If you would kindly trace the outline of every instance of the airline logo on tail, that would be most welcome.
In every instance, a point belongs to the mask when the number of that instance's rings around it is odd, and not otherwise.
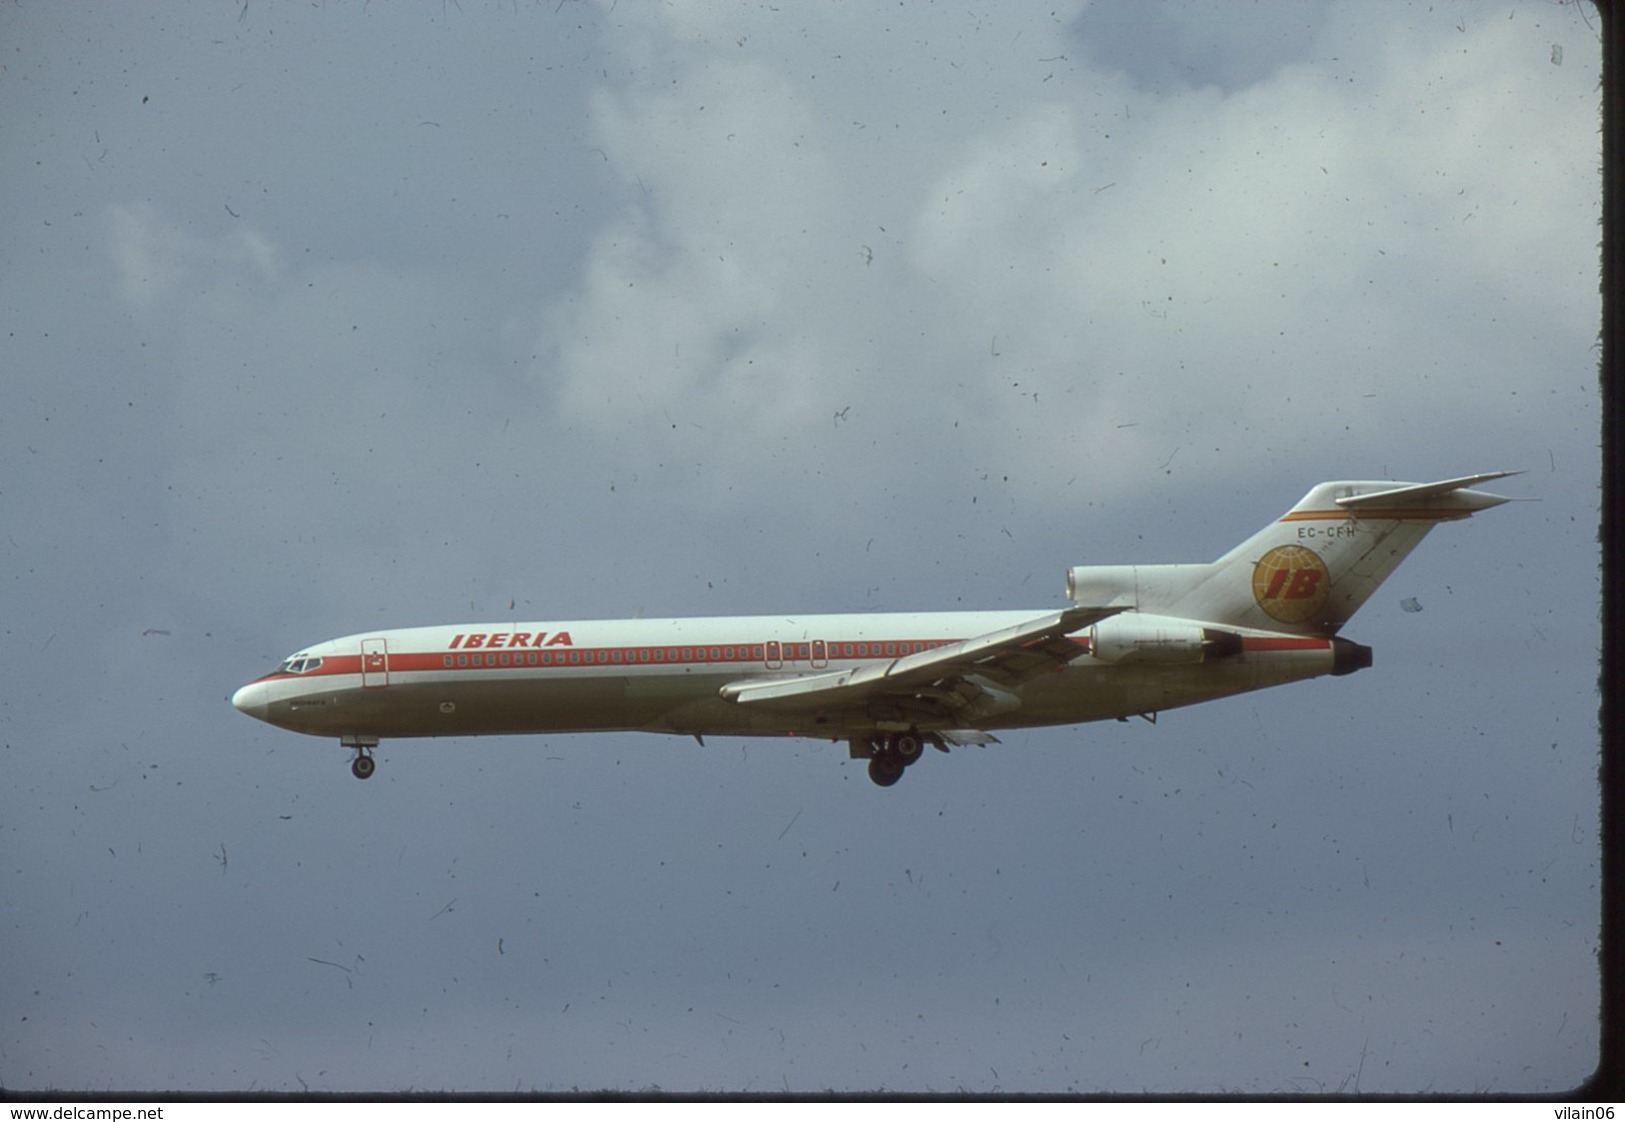
[[[1297,623],[1314,618],[1320,613],[1329,592],[1329,572],[1325,563],[1314,551],[1300,545],[1284,545],[1269,550],[1255,565],[1252,582],[1255,601],[1266,614],[1280,622]]]

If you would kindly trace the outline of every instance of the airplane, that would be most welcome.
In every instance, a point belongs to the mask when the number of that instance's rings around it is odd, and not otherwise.
[[[308,646],[233,694],[236,709],[279,728],[338,739],[353,752],[351,773],[364,780],[376,770],[373,752],[383,738],[638,731],[694,736],[780,736],[846,741],[851,759],[865,759],[872,782],[889,788],[931,748],[997,743],[994,731],[1138,717],[1154,723],[1159,712],[1322,675],[1345,675],[1372,666],[1372,650],[1337,633],[1437,522],[1460,520],[1510,500],[1472,487],[1518,472],[1492,472],[1429,483],[1329,482],[1319,484],[1280,518],[1209,564],[1075,566],[1065,574],[1069,608],[1036,610],[479,623],[365,632]]]

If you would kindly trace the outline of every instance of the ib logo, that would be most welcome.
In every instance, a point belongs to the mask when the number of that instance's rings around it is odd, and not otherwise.
[[[1329,572],[1321,558],[1308,548],[1296,544],[1272,548],[1256,563],[1252,583],[1255,600],[1263,611],[1277,621],[1292,623],[1304,622],[1318,615],[1328,595]]]

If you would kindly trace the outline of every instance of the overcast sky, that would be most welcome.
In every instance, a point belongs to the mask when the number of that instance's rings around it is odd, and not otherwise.
[[[1598,1042],[1598,22],[1591,9],[1545,1],[827,5],[615,2],[45,4],[0,7],[0,673],[0,1084],[9,1089],[464,1090],[1559,1091],[1591,1072]],[[375,779],[356,783],[338,746],[247,721],[225,698],[303,644],[371,628],[460,621],[952,608],[1057,608],[1070,564],[1211,560],[1328,478],[1421,480],[1525,468],[1491,489],[1530,499],[1436,531],[1344,631],[1376,650],[1372,669],[1130,722],[1036,731],[926,760],[890,791],[828,743],[613,735],[384,743]]]

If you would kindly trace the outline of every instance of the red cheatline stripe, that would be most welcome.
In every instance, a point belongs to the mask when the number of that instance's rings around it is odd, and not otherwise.
[[[1330,640],[1321,638],[1271,637],[1243,637],[1243,650],[1248,651],[1270,652],[1276,651],[1328,649],[1331,645]]]
[[[709,643],[610,647],[558,647],[536,651],[531,649],[415,652],[390,651],[386,658],[389,673],[480,669],[620,667],[755,665],[767,662],[766,643]],[[899,641],[825,641],[820,661],[894,658],[943,646],[959,640],[936,639]],[[323,656],[320,667],[302,674],[273,672],[267,679],[302,679],[362,673],[362,655]],[[813,659],[811,642],[780,642],[777,663],[810,663]],[[367,672],[382,674],[386,666],[374,665]]]
[[[704,645],[557,648],[541,651],[390,652],[386,669],[391,673],[455,670],[548,669],[679,666],[754,665],[766,662],[764,644],[708,644]],[[827,661],[892,658],[945,645],[958,640],[868,642],[827,641]],[[1328,649],[1331,641],[1322,637],[1244,637],[1243,650],[1254,652],[1302,651]],[[319,668],[302,674],[274,672],[263,679],[308,679],[328,676],[357,675],[363,671],[361,655],[324,656]],[[782,663],[809,663],[808,644],[783,644]],[[1088,646],[1087,636],[1072,636],[1073,641]],[[376,665],[367,673],[383,674],[386,667]],[[854,652],[866,646],[866,655]],[[895,653],[883,654],[888,645]],[[845,654],[848,645],[854,653]]]

